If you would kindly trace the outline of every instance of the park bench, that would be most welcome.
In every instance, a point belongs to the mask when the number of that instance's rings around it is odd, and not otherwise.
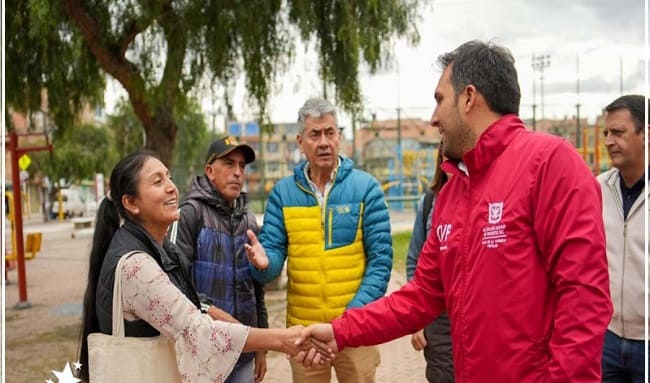
[[[71,236],[74,240],[75,236],[75,233],[79,231],[87,231],[86,229],[91,229],[92,232],[92,228],[94,221],[94,217],[78,217],[76,218],[72,218],[71,221],[73,224],[73,231],[71,235]]]

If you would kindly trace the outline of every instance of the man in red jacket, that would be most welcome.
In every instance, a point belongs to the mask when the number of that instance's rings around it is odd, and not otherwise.
[[[335,351],[348,347],[379,344],[417,331],[446,309],[450,316],[456,381],[461,383],[478,382],[601,382],[601,355],[605,331],[612,315],[603,224],[600,186],[574,148],[561,138],[527,131],[518,116],[520,93],[514,61],[509,51],[497,45],[471,41],[438,58],[444,69],[435,92],[436,105],[430,124],[439,129],[448,159],[443,165],[444,171],[453,175],[438,196],[432,222],[432,231],[421,252],[414,278],[400,290],[362,308],[350,310],[330,323],[309,326],[302,335],[320,339]],[[310,364],[316,359],[307,357],[303,363]]]

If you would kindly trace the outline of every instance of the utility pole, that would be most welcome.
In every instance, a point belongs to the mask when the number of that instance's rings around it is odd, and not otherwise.
[[[401,199],[403,195],[403,185],[404,181],[403,176],[403,164],[401,132],[401,99],[400,95],[401,91],[400,86],[400,71],[399,60],[396,61],[397,77],[397,148],[398,182],[398,196],[400,199],[397,204],[398,210],[402,211],[403,203]]]
[[[533,55],[533,59],[532,66],[535,72],[538,71],[540,72],[540,80],[541,102],[541,119],[544,120],[544,70],[550,66],[550,55],[543,55],[537,56]]]
[[[353,113],[352,116],[351,126],[352,130],[352,158],[353,162],[357,167],[358,165],[356,156],[356,120],[357,118],[356,113]]]
[[[533,103],[532,107],[533,115],[533,122],[532,120],[533,131],[536,131],[536,85],[535,64],[535,56],[533,53],[531,62],[533,70],[534,70],[533,75]]]
[[[20,158],[28,152],[39,151],[52,151],[52,146],[49,142],[49,138],[46,133],[33,133],[19,134],[13,129],[8,135],[5,145],[5,149],[10,156],[12,176],[14,223],[15,237],[19,292],[19,302],[16,303],[15,308],[20,309],[30,308],[31,304],[27,299],[27,287],[24,248],[21,191],[21,185],[18,162]],[[39,146],[25,147],[21,147],[19,141],[20,137],[44,137],[45,143]]]
[[[266,189],[266,169],[265,152],[264,135],[264,131],[263,126],[258,124],[259,132],[259,160],[256,162],[259,162],[259,167],[261,175],[260,180],[260,185],[259,190],[261,191],[262,211],[265,211],[265,202],[267,197],[268,197]]]
[[[619,84],[620,96],[624,95],[623,94],[623,63],[622,56],[620,56],[619,59]]]
[[[398,196],[401,197],[403,196],[403,160],[402,155],[401,132],[401,107],[397,107],[397,150],[398,172]],[[401,211],[402,204],[401,199],[398,205]]]

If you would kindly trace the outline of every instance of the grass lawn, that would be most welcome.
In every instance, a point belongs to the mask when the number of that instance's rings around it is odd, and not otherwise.
[[[393,247],[393,269],[405,275],[406,273],[406,258],[409,244],[411,236],[411,231],[404,231],[392,235]]]

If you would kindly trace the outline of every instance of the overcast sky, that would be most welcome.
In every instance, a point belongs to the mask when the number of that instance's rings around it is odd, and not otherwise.
[[[390,66],[373,75],[361,68],[361,82],[367,118],[374,112],[378,118],[394,118],[397,106],[402,107],[402,117],[417,117],[428,119],[435,104],[433,95],[441,70],[436,63],[438,56],[469,40],[491,40],[510,49],[516,61],[522,95],[520,114],[524,119],[532,116],[533,92],[533,78],[536,84],[537,119],[542,117],[541,84],[540,71],[534,72],[532,65],[532,55],[550,55],[550,66],[544,70],[544,118],[559,118],[575,116],[578,99],[581,106],[581,115],[593,122],[605,105],[620,95],[621,82],[624,93],[645,93],[646,47],[645,36],[646,14],[645,0],[435,0],[422,6],[422,17],[418,27],[421,37],[419,45],[412,47],[401,41],[395,43],[394,60]],[[295,62],[291,70],[278,81],[276,93],[270,97],[270,109],[273,122],[292,122],[296,120],[297,110],[306,98],[320,95],[322,86],[317,76],[318,67],[316,56],[298,44]],[[236,93],[234,103],[235,113],[243,119],[251,118],[240,88]],[[211,112],[219,106],[204,98],[203,103],[206,112]],[[576,91],[577,79],[580,87],[579,99]],[[346,116],[342,116],[341,124],[347,125]],[[116,92],[113,84],[109,93]],[[108,102],[115,97],[109,94]]]

